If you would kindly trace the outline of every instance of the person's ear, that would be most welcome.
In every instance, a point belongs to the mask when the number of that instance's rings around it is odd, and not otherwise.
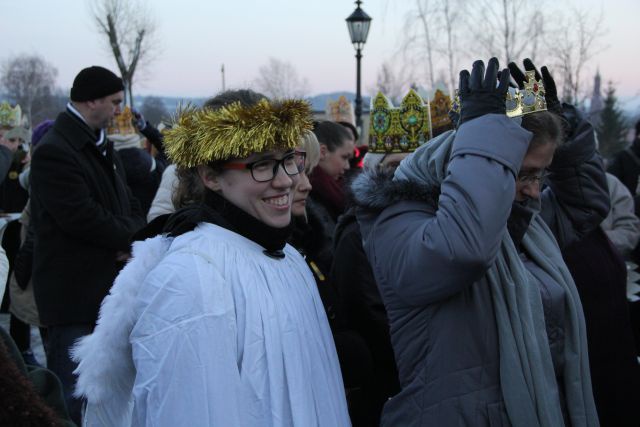
[[[328,149],[327,145],[323,144],[320,144],[320,155],[319,160],[324,160],[326,157],[328,150]]]
[[[198,166],[197,170],[200,178],[205,187],[213,191],[217,192],[221,191],[222,188],[219,181],[219,175],[215,173],[211,167],[205,166]]]
[[[96,107],[97,101],[95,100],[88,100],[90,101],[86,101],[85,104],[89,110],[93,111]]]

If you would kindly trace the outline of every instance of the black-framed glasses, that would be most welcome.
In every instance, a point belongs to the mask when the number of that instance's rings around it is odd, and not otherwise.
[[[280,165],[288,176],[294,176],[304,171],[305,166],[306,154],[304,151],[296,151],[286,155],[281,159],[264,159],[249,163],[232,162],[228,162],[223,165],[223,169],[250,170],[253,179],[258,182],[267,182],[273,180],[277,174]]]
[[[523,184],[540,184],[546,180],[550,174],[545,168],[536,174],[518,174],[517,181]]]

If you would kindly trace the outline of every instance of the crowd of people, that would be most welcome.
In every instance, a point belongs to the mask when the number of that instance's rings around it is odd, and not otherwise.
[[[429,105],[412,89],[398,107],[379,94],[373,101],[367,142],[343,102],[324,120],[314,120],[309,104],[301,99],[272,99],[248,89],[225,91],[207,100],[203,106],[180,109],[172,123],[150,124],[138,111],[122,107],[124,82],[110,70],[92,65],[76,75],[65,111],[25,132],[18,108],[1,105],[0,164],[2,210],[21,214],[5,228],[0,255],[0,277],[10,318],[9,332],[0,328],[0,424],[20,426],[455,426],[637,426],[640,422],[640,371],[637,335],[626,298],[626,261],[639,257],[640,224],[633,199],[638,184],[640,135],[607,175],[593,128],[576,107],[560,102],[551,72],[526,60],[502,69],[494,57],[460,73],[459,86],[453,101],[439,92]],[[30,327],[39,326],[47,361],[37,361],[30,345]]]

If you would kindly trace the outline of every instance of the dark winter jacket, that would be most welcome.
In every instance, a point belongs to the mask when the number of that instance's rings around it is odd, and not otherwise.
[[[5,178],[11,166],[13,157],[13,153],[7,147],[0,145],[0,183]]]
[[[118,151],[118,154],[121,159],[127,179],[127,183],[133,195],[140,203],[141,209],[145,217],[150,207],[160,183],[164,169],[164,164],[158,162],[144,149],[132,147],[134,148],[125,148]]]
[[[21,212],[24,208],[29,197],[28,191],[21,186],[19,180],[19,176],[25,166],[22,162],[25,153],[22,150],[15,153],[11,153],[11,160],[9,164],[9,168],[3,176],[4,180],[0,184],[0,211],[10,213],[16,213]]]
[[[343,305],[346,316],[347,327],[354,330],[364,338],[373,360],[373,374],[363,386],[363,399],[370,422],[366,425],[379,425],[382,408],[388,399],[400,391],[398,375],[390,339],[388,317],[373,274],[362,245],[362,238],[353,206],[339,218],[334,237],[334,260],[331,271],[330,277],[337,290]]]
[[[346,314],[336,289],[330,278],[330,269],[332,256],[330,244],[327,240],[323,225],[313,209],[307,204],[307,221],[300,217],[295,217],[293,221],[294,227],[289,243],[301,253],[310,269],[313,273],[335,342],[345,386],[348,389],[361,387],[364,380],[371,375],[371,357],[362,337],[347,325]]]
[[[491,292],[485,273],[494,261],[510,215],[515,189],[515,181],[531,135],[504,117],[488,116],[464,124],[456,134],[447,167],[449,173],[440,188],[432,189],[412,181],[391,181],[365,173],[351,186],[359,205],[357,213],[367,256],[370,261],[389,316],[391,337],[397,363],[402,391],[385,405],[382,424],[390,426],[467,425],[481,426],[510,425],[501,390],[498,334]],[[542,216],[550,227],[561,246],[569,244],[596,227],[609,211],[608,196],[603,166],[597,153],[591,125],[583,121],[575,133],[576,137],[557,152],[551,167],[552,174],[549,187],[542,193]],[[545,314],[554,301],[543,298]],[[550,337],[550,350],[562,341]],[[545,280],[529,270],[538,281]],[[538,282],[542,292],[548,287]],[[551,324],[546,329],[557,330]]]
[[[630,148],[626,149],[617,154],[607,171],[617,177],[628,189],[633,196],[636,196],[636,189],[638,185],[638,179],[640,175],[640,138],[636,138]]]
[[[162,175],[166,167],[169,162],[164,151],[163,138],[162,134],[153,126],[147,122],[145,127],[141,132],[150,143],[156,148],[157,152],[156,156],[152,156],[149,152],[141,148],[132,147],[120,149],[118,153],[124,167],[128,185],[134,197],[139,201],[141,209],[146,219],[146,217],[161,181]]]
[[[33,156],[31,171],[31,204],[34,233],[33,277],[34,292],[41,320],[44,325],[60,325],[74,323],[92,324],[96,321],[100,303],[108,292],[122,264],[116,260],[117,252],[129,250],[129,241],[134,232],[144,226],[144,220],[137,201],[129,193],[122,165],[110,141],[106,142],[106,154],[102,154],[95,145],[96,135],[86,124],[66,110],[59,115],[50,131],[44,136]]]
[[[626,294],[627,271],[624,259],[602,230],[598,228],[563,251],[563,256],[572,274],[584,308],[593,391],[600,421],[602,427],[613,426],[637,426],[640,419],[637,412],[640,407],[640,373]]]

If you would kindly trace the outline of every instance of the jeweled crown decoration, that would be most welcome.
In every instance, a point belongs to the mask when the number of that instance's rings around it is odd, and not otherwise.
[[[349,123],[355,126],[355,118],[354,109],[352,103],[348,101],[346,97],[342,95],[338,99],[337,101],[329,101],[327,105],[326,113],[329,120],[336,122],[344,122]]]
[[[425,143],[430,139],[430,108],[412,88],[403,99],[399,108],[394,108],[390,100],[381,93],[377,94],[372,101],[369,132],[369,152],[378,153],[393,153],[412,152]]]
[[[119,115],[115,116],[111,123],[107,129],[107,135],[130,135],[138,133],[132,123],[133,115],[131,110],[128,106],[123,109]]]
[[[547,110],[547,106],[545,96],[545,90],[543,82],[535,79],[535,71],[525,71],[526,80],[524,88],[520,90],[511,88],[507,93],[505,101],[507,116],[511,118],[518,117],[528,114]],[[458,92],[456,91],[455,99],[452,107],[452,111],[458,114],[460,113],[460,101]]]
[[[525,71],[526,81],[524,85],[524,89],[514,91],[514,93],[508,92],[506,100],[507,117],[518,117],[535,112],[548,110],[545,98],[545,89],[542,81],[535,78],[535,71]]]
[[[21,125],[22,114],[20,106],[11,107],[7,101],[0,103],[0,127],[8,128],[12,128]]]

